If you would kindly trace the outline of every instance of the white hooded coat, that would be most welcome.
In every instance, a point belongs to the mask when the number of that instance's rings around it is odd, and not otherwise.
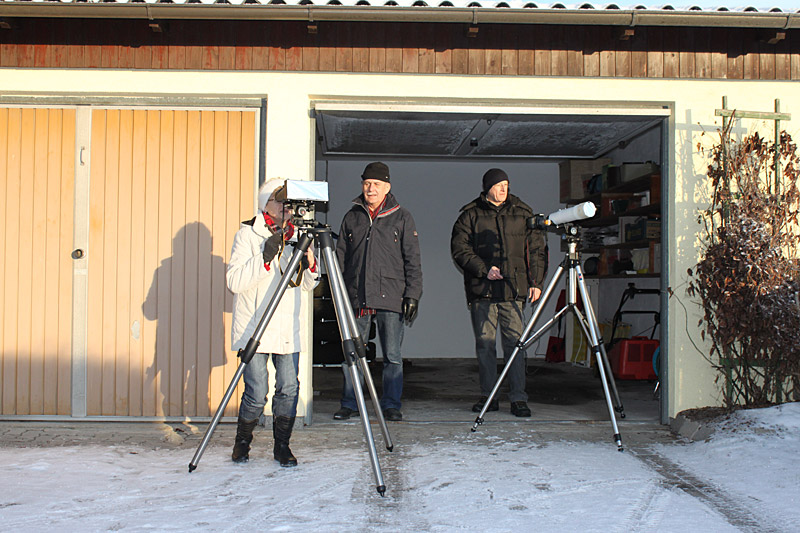
[[[295,247],[288,243],[271,261],[269,270],[265,267],[262,252],[265,240],[272,234],[260,211],[252,221],[243,222],[235,235],[226,275],[227,285],[234,295],[231,335],[232,350],[243,349],[253,334],[279,284],[281,272],[286,270]],[[300,287],[288,287],[282,297],[260,340],[257,352],[285,354],[302,351],[304,347],[303,339],[304,321],[300,320],[303,301],[301,291],[311,291],[319,283],[319,266],[317,263],[316,274],[304,269]],[[291,279],[296,278],[296,270]]]

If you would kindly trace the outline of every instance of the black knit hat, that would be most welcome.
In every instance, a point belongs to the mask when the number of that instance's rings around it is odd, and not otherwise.
[[[488,192],[494,185],[503,181],[508,181],[508,175],[503,170],[496,168],[492,168],[485,173],[482,180],[483,192]]]
[[[370,179],[381,180],[379,181],[390,182],[389,169],[387,165],[381,162],[372,162],[366,166],[361,176],[363,180]]]

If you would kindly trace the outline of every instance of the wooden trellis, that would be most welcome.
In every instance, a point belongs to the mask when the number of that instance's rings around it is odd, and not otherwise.
[[[732,118],[740,118],[764,120],[770,120],[774,121],[774,131],[776,148],[778,147],[780,139],[780,124],[782,120],[791,120],[791,113],[780,113],[780,100],[775,98],[774,112],[747,111],[735,109],[728,109],[727,102],[727,96],[723,96],[722,101],[722,109],[715,109],[715,115],[723,117],[723,131],[727,130],[728,124]],[[775,167],[775,194],[779,194],[780,190],[780,175],[781,167],[779,150],[776,150],[774,165]]]

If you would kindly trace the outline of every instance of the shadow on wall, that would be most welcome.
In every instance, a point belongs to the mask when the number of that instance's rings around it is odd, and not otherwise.
[[[203,223],[193,222],[182,227],[172,239],[172,256],[163,259],[154,274],[142,309],[145,319],[157,322],[152,364],[146,369],[144,379],[145,390],[156,390],[156,416],[208,416],[209,408],[216,409],[217,389],[224,391],[228,384],[215,383],[223,378],[221,370],[227,363],[229,325],[232,308],[232,295],[226,286],[225,275],[227,265],[222,257],[212,254],[212,234]],[[212,372],[216,376],[212,384]]]

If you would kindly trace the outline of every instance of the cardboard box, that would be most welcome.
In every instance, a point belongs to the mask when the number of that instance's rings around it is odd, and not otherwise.
[[[652,162],[647,162],[645,163],[624,163],[619,167],[618,174],[619,183],[627,183],[643,176],[651,175],[659,172],[659,166]]]
[[[584,199],[586,196],[584,183],[593,175],[602,173],[604,165],[610,164],[611,160],[608,158],[599,158],[595,160],[570,160],[564,161],[559,164],[559,198],[562,203],[575,200],[576,201]]]
[[[643,219],[633,224],[627,224],[625,228],[625,242],[633,242],[645,240],[655,240],[660,239],[661,231],[660,220]]]
[[[661,174],[655,174],[651,176],[650,183],[650,204],[660,204],[661,198]]]
[[[661,253],[661,242],[651,242],[649,245],[649,255],[650,273],[661,273],[661,262],[662,258]]]

